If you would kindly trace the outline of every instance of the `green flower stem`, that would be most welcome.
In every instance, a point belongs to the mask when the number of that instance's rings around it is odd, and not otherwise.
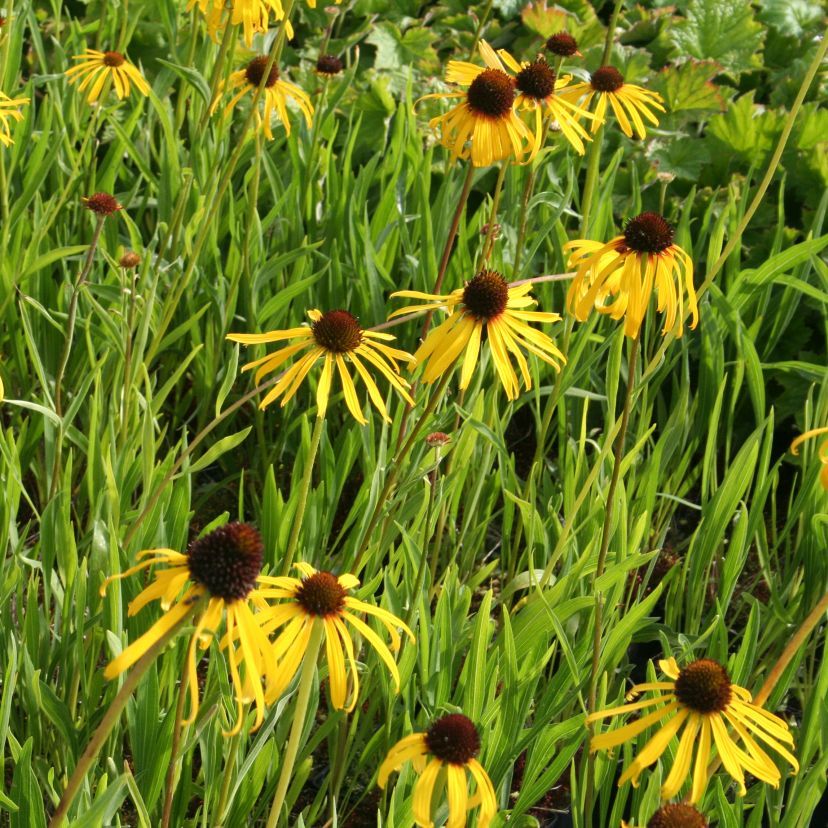
[[[203,596],[193,603],[188,613],[160,638],[138,661],[133,669],[128,675],[86,747],[75,768],[49,824],[49,828],[61,828],[69,810],[93,762],[118,720],[130,697],[157,656],[171,639],[186,625],[201,606],[204,600]]]
[[[470,58],[473,58],[482,35],[483,30],[489,19],[493,6],[493,0],[489,0],[479,20],[476,28],[472,45],[470,52]]]
[[[509,160],[505,159],[501,162],[492,199],[492,205],[486,229],[486,235],[480,259],[476,270],[478,272],[485,267],[491,255],[494,245],[497,215],[507,168]]]
[[[530,496],[536,475],[541,469],[546,450],[546,442],[550,426],[563,389],[563,383],[559,372],[551,395],[546,405],[537,439],[533,461],[527,476],[523,492],[523,499],[528,500]],[[571,317],[567,315],[564,321],[564,332],[561,349],[565,357],[568,353],[570,339],[573,327],[573,322]],[[510,549],[515,550],[519,547],[522,538],[523,526],[523,520],[516,521],[515,538]],[[552,277],[556,279],[569,276],[569,274],[562,274]],[[528,281],[539,281],[545,277],[538,277],[537,279]]]
[[[227,758],[225,765],[219,799],[215,811],[217,818],[216,828],[223,828],[227,809],[228,809],[228,800],[233,779],[233,773],[235,769],[238,750],[241,740],[242,734],[242,730],[238,730],[231,738],[228,744]]]
[[[530,168],[524,186],[521,201],[520,213],[518,227],[518,233],[512,271],[513,279],[516,279],[519,275],[523,249],[526,232],[528,213],[528,205],[533,193],[536,174],[536,169],[533,164]]]
[[[316,182],[314,175],[318,156],[318,143],[320,139],[319,132],[327,99],[329,81],[324,80],[322,89],[318,97],[314,113],[306,171],[306,181],[302,203],[304,208],[306,225],[309,226],[314,219],[314,189]]]
[[[461,218],[467,203],[473,180],[474,168],[470,161],[458,200],[439,264],[437,277],[432,290],[435,294],[441,291],[453,247],[459,228]],[[420,338],[424,338],[429,330],[432,313],[427,313]]]
[[[245,142],[240,139],[215,189],[208,197],[209,208],[194,242],[187,267],[176,285],[158,329],[155,333],[153,343],[146,356],[146,363],[151,364],[176,311],[181,299],[188,288],[213,222],[240,158],[245,148]],[[253,96],[250,109],[242,129],[242,135],[246,134],[255,116],[259,102],[272,68],[281,55],[286,39],[286,28],[295,0],[287,0],[285,7],[285,15],[258,87]]]
[[[614,448],[614,461],[610,484],[607,495],[600,547],[596,568],[592,581],[592,591],[595,597],[593,649],[588,701],[589,712],[595,710],[602,636],[603,610],[603,594],[596,590],[596,583],[604,571],[608,551],[616,491],[620,475],[635,383],[635,376],[640,344],[640,337],[635,337],[632,341],[628,362],[628,377],[621,424]],[[587,774],[584,812],[585,828],[590,828],[592,821],[592,813],[594,786],[594,757],[591,753],[587,760]]]
[[[254,388],[230,406],[222,411],[196,435],[173,464],[169,471],[155,489],[144,507],[128,531],[124,541],[124,546],[129,546],[146,517],[153,511],[162,493],[180,470],[186,460],[192,455],[195,450],[217,426],[245,404],[264,391],[276,384],[283,375],[279,374],[261,385]]]
[[[169,764],[165,780],[165,794],[161,824],[161,828],[168,828],[170,821],[176,782],[176,771],[178,760],[180,743],[183,730],[184,709],[187,696],[187,690],[189,674],[188,667],[189,651],[184,661],[179,686]],[[190,643],[189,648],[195,647],[195,638]]]
[[[443,397],[443,393],[452,372],[448,369],[436,384],[425,408],[413,428],[407,440],[397,452],[390,465],[386,479],[359,545],[359,549],[352,568],[355,573],[359,572],[368,543],[381,518],[384,506],[396,482],[401,466],[431,415]]]
[[[266,828],[277,828],[298,753],[314,679],[318,656],[325,628],[319,620],[315,618],[306,652],[304,657],[298,685],[296,705],[293,714],[293,721],[288,742],[283,756],[278,783],[267,822]]]
[[[80,293],[90,273],[106,217],[102,215],[97,215],[92,240],[81,270],[73,286],[68,310],[65,341],[55,378],[54,408],[56,416],[62,420],[63,415],[62,394],[62,386],[72,347],[77,316],[77,310]],[[56,440],[54,461],[50,486],[50,498],[57,492],[62,458],[63,423],[60,423]]]
[[[187,103],[191,100],[190,93],[190,86],[187,84],[182,84],[179,94],[176,106],[175,117],[176,133],[180,134],[188,108]],[[198,9],[194,6],[191,13],[191,30],[189,40],[189,46],[184,66],[192,66],[195,61],[195,54],[199,39],[196,35],[198,25],[199,13]],[[209,101],[205,106],[209,110]]]
[[[602,57],[601,65],[606,65],[610,59],[613,45],[615,32],[621,8],[623,4],[623,0],[616,0],[610,20],[608,25]]]
[[[126,319],[125,340],[125,351],[123,375],[122,408],[122,418],[119,442],[121,450],[126,445],[129,429],[132,395],[130,391],[132,383],[132,362],[134,342],[133,337],[136,307],[136,294],[140,271],[135,272],[130,275],[131,283],[127,289],[127,270],[122,268],[124,289],[128,294],[128,310],[124,315]]]
[[[436,295],[440,292],[450,259],[453,247],[459,228],[461,218],[466,206],[473,181],[474,168],[470,160],[457,203],[450,228],[446,239],[438,269],[438,273],[431,292]],[[408,420],[413,406],[408,402],[403,413],[396,449],[399,452],[406,434]],[[429,331],[433,314],[433,311],[428,311],[425,315],[420,335],[420,340],[424,341]],[[412,385],[411,393],[413,397],[417,384]]]
[[[589,226],[594,196],[598,178],[604,130],[603,123],[595,133],[587,151],[587,170],[584,188],[581,200],[582,221],[581,228],[581,236],[588,239]]]
[[[405,620],[406,624],[410,629],[413,619],[425,581],[425,575],[427,568],[432,574],[432,585],[440,550],[439,543],[433,547],[431,556],[428,555],[428,534],[434,507],[435,494],[440,478],[441,449],[438,445],[435,449],[435,467],[432,473],[427,477],[429,487],[427,504],[423,522],[423,533],[422,552],[415,578],[415,583]]]
[[[206,106],[199,122],[196,134],[201,136],[206,128],[210,115],[210,107],[218,94],[220,82],[224,74],[224,69],[230,45],[235,41],[237,26],[228,22],[225,28],[217,57],[212,71],[210,83],[210,101]],[[191,38],[191,42],[196,42],[195,31],[195,18],[194,21],[194,30]],[[264,73],[266,79],[268,73]]]
[[[282,575],[287,575],[292,567],[305,512],[312,475],[324,425],[324,417],[317,416],[312,434],[310,446],[299,490],[299,499],[293,519],[290,537],[281,570]]]

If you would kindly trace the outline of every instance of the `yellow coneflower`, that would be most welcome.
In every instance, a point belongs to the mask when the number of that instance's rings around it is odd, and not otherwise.
[[[828,439],[820,445],[818,454],[822,467],[820,474],[820,482],[823,488],[828,492]],[[796,456],[800,445],[805,441],[814,437],[828,433],[828,427],[823,427],[812,429],[802,434],[793,441],[790,448],[792,453]]]
[[[210,36],[215,38],[227,22],[233,25],[242,25],[244,40],[247,46],[251,46],[255,34],[267,32],[271,13],[277,21],[284,21],[284,10],[281,0],[232,0],[228,9],[226,0],[188,0],[187,12],[197,5],[205,17]],[[293,38],[293,32],[291,24],[285,21],[287,38]],[[230,12],[225,22],[225,10]]]
[[[263,112],[257,111],[255,115],[257,126],[262,128],[266,137],[272,140],[273,134],[270,126],[274,110],[284,127],[286,134],[290,134],[291,128],[287,110],[287,100],[292,99],[298,106],[305,118],[307,125],[311,125],[313,107],[307,94],[297,86],[280,78],[279,70],[274,64],[271,68],[264,85],[262,96],[263,104]],[[262,81],[269,59],[266,55],[252,59],[245,68],[231,74],[225,87],[223,82],[210,109],[211,114],[215,111],[223,92],[238,89],[224,109],[225,118],[245,94],[255,95]]]
[[[563,135],[580,155],[585,153],[584,140],[591,140],[589,134],[579,122],[579,118],[595,120],[596,116],[569,100],[560,93],[568,85],[569,77],[558,79],[554,70],[542,55],[532,62],[519,62],[503,48],[495,52],[485,41],[481,41],[481,52],[488,55],[487,64],[491,65],[499,56],[508,69],[515,73],[514,83],[517,94],[514,104],[518,110],[535,111],[535,135],[532,157],[538,152],[544,137],[543,114],[547,114],[557,122]]]
[[[657,761],[674,737],[682,731],[673,765],[661,789],[661,799],[670,799],[678,793],[688,776],[692,778],[691,803],[700,801],[707,785],[711,748],[714,743],[725,770],[737,781],[740,797],[746,794],[744,770],[777,788],[781,775],[774,762],[757,743],[755,738],[772,748],[792,765],[794,774],[800,769],[797,760],[783,744],[793,746],[793,740],[786,722],[752,702],[752,696],[746,689],[732,683],[726,669],[713,659],[698,659],[680,670],[673,657],[659,661],[660,670],[674,681],[646,683],[634,686],[627,696],[628,701],[645,691],[657,691],[654,697],[591,714],[587,718],[587,723],[614,716],[638,711],[658,705],[658,709],[625,726],[592,737],[590,751],[607,750],[632,741],[649,727],[660,723],[659,728],[620,777],[618,785],[631,780],[635,786],[642,770]],[[735,738],[728,730],[728,723],[735,732]],[[692,771],[691,766],[694,750],[696,755]],[[747,753],[737,743],[744,743]]]
[[[504,70],[500,61],[490,48],[486,51],[481,42],[481,54],[486,64],[486,68],[462,61],[449,61],[446,73],[446,81],[467,88],[463,91],[425,95],[421,100],[434,98],[445,99],[465,99],[446,113],[430,120],[430,128],[440,128],[442,145],[451,150],[452,160],[471,158],[473,167],[488,166],[499,160],[513,156],[520,162],[532,151],[534,140],[532,133],[517,115],[514,108],[516,92],[513,80]]]
[[[449,714],[435,720],[426,732],[416,733],[402,739],[392,747],[379,770],[378,785],[384,789],[391,772],[396,771],[407,761],[411,761],[420,777],[414,790],[413,803],[413,819],[420,828],[433,828],[432,815],[432,801],[435,787],[441,774],[445,777],[449,814],[447,828],[463,828],[472,809],[479,803],[480,808],[477,819],[477,828],[487,828],[497,812],[497,798],[490,778],[476,758],[480,750],[480,738],[476,726],[463,714]],[[469,772],[477,790],[470,796],[466,772]]]
[[[551,338],[530,326],[529,322],[553,323],[560,319],[559,314],[525,310],[538,303],[529,294],[532,288],[531,282],[511,288],[498,271],[482,270],[462,287],[447,295],[437,295],[408,290],[395,292],[390,296],[425,300],[425,304],[411,306],[392,312],[391,317],[415,311],[445,309],[449,311],[449,317],[430,333],[413,356],[416,362],[427,361],[423,375],[424,382],[431,383],[453,366],[463,353],[460,389],[468,387],[478,361],[482,338],[485,332],[497,373],[509,399],[517,399],[519,392],[519,382],[511,362],[512,355],[519,365],[525,388],[532,389],[532,379],[523,350],[532,353],[558,370],[567,360]]]
[[[130,63],[122,53],[115,51],[102,51],[87,49],[84,54],[73,56],[73,60],[84,61],[65,71],[70,84],[74,84],[79,78],[84,77],[77,90],[83,92],[88,88],[87,101],[93,104],[99,97],[107,79],[111,78],[118,98],[122,99],[130,95],[132,83],[141,95],[148,96],[150,92],[150,87],[137,68]]]
[[[265,374],[275,371],[291,357],[299,357],[259,404],[262,409],[281,397],[282,408],[293,397],[314,364],[320,359],[325,362],[317,387],[317,417],[325,417],[335,366],[339,373],[348,409],[359,423],[366,423],[348,366],[349,362],[364,382],[371,401],[386,421],[390,420],[383,398],[368,368],[372,367],[385,377],[396,392],[413,406],[413,401],[408,392],[409,384],[400,376],[397,360],[411,361],[412,355],[390,347],[382,341],[394,341],[392,335],[362,329],[356,317],[344,310],[321,311],[314,309],[307,312],[312,325],[260,334],[228,334],[228,340],[247,345],[293,340],[297,342],[243,366],[243,371],[258,367],[255,378],[257,384]]]
[[[252,612],[251,601],[261,602],[256,587],[263,560],[263,545],[259,532],[247,524],[229,523],[192,542],[186,554],[169,549],[145,550],[138,555],[141,562],[120,574],[108,577],[101,588],[101,596],[112,581],[122,579],[144,569],[161,564],[167,566],[156,572],[154,580],[129,605],[128,613],[131,617],[152,601],[159,600],[164,614],[153,626],[107,665],[104,676],[109,679],[115,678],[130,667],[191,611],[194,601],[207,600],[197,617],[187,656],[188,686],[191,703],[188,723],[195,719],[199,706],[196,648],[207,649],[224,619],[227,636],[225,643],[238,710],[237,722],[228,735],[238,732],[243,724],[243,706],[245,702],[256,701],[256,729],[264,719],[265,704],[276,697],[268,685],[267,698],[262,683],[276,680],[277,664],[273,649]]]
[[[391,648],[396,652],[400,645],[399,627],[414,641],[414,635],[405,623],[388,611],[352,597],[347,593],[359,584],[359,579],[349,574],[337,576],[325,571],[317,571],[305,562],[296,565],[303,578],[263,576],[259,579],[263,586],[259,593],[261,599],[286,599],[280,604],[262,605],[258,618],[262,632],[270,636],[276,629],[283,628],[273,644],[274,654],[280,664],[275,691],[277,695],[287,688],[304,659],[314,624],[323,624],[328,668],[331,703],[335,709],[354,710],[359,692],[359,680],[355,657],[355,647],[346,623],[352,626],[376,651],[388,669],[398,690],[400,683],[399,671],[387,644],[358,616],[363,613],[375,617],[385,626],[391,640]],[[351,681],[350,693],[348,678],[349,674]]]
[[[646,824],[646,828],[708,828],[708,823],[704,816],[692,805],[680,803],[662,805],[650,818]],[[627,823],[622,821],[622,828],[630,828]]]
[[[29,103],[30,99],[28,97],[12,98],[0,91],[0,143],[7,147],[13,143],[9,123],[9,118],[18,122],[22,121],[23,115],[18,108]]]
[[[567,308],[581,321],[585,320],[593,308],[616,319],[625,318],[625,334],[633,338],[638,336],[653,290],[657,292],[657,310],[665,315],[663,334],[671,331],[678,337],[682,336],[685,313],[685,297],[692,317],[690,327],[695,328],[698,321],[697,297],[693,283],[693,265],[690,256],[674,242],[674,229],[661,215],[651,212],[645,212],[629,220],[623,233],[606,244],[590,240],[577,240],[566,243],[563,250],[573,250],[568,265],[576,269],[576,275],[567,293]]]
[[[657,127],[659,122],[651,109],[656,109],[665,112],[661,96],[657,93],[633,84],[626,83],[622,74],[614,66],[603,66],[591,74],[590,81],[573,85],[560,94],[572,101],[578,101],[583,98],[582,105],[588,108],[594,96],[598,96],[595,112],[596,119],[592,123],[591,132],[595,132],[604,120],[608,101],[625,135],[632,138],[633,132],[642,139],[647,135],[642,117]]]

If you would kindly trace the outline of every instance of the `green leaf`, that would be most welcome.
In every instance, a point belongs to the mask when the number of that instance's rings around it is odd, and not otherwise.
[[[754,103],[754,92],[752,91],[730,105],[726,113],[714,115],[708,123],[707,135],[741,156],[749,163],[759,162],[771,150],[777,130],[778,120],[776,113],[764,111]]]
[[[167,67],[177,75],[191,85],[199,94],[207,106],[211,103],[211,95],[209,85],[203,75],[194,68],[180,65],[170,61],[159,58],[156,58],[157,62]]]
[[[713,78],[721,72],[723,66],[713,61],[705,61],[689,60],[679,65],[666,67],[651,80],[650,87],[662,95],[668,112],[676,112],[684,110],[712,110],[725,111],[727,104],[727,97],[724,89],[713,83]]]
[[[710,163],[710,154],[705,142],[688,136],[678,140],[672,140],[668,143],[656,145],[650,154],[651,161],[660,173],[668,173],[678,178],[693,181],[697,180],[705,166]]]
[[[203,469],[210,465],[222,455],[232,450],[242,443],[252,429],[252,425],[234,434],[226,436],[221,440],[211,446],[198,460],[193,463],[186,469],[186,473],[191,474]]]
[[[374,68],[380,70],[399,69],[413,65],[420,66],[425,63],[436,62],[437,56],[431,45],[435,37],[429,29],[422,27],[410,28],[404,33],[393,23],[385,21],[376,26],[365,40],[377,48],[374,64]]]
[[[521,14],[522,21],[525,26],[545,39],[558,32],[565,30],[575,37],[581,49],[594,45],[602,41],[604,37],[604,28],[597,17],[593,8],[589,3],[576,0],[566,0],[549,5],[545,0],[538,0],[525,6]]]
[[[818,4],[812,3],[807,0],[763,0],[759,8],[758,16],[760,20],[784,35],[796,38],[801,38],[807,29],[822,19],[824,15],[824,9]]]
[[[736,75],[747,70],[761,66],[759,54],[764,40],[763,26],[755,20],[750,3],[740,0],[691,0],[686,7],[686,20],[676,23],[670,34],[670,39],[681,56],[693,57],[702,60],[711,59],[717,61],[728,71]]]

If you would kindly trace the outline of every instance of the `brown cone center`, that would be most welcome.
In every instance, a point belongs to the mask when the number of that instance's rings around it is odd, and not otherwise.
[[[465,286],[462,300],[465,307],[472,315],[481,320],[486,320],[498,317],[505,311],[508,300],[508,285],[500,273],[492,270],[483,270],[471,279]]]
[[[438,719],[432,723],[426,734],[426,744],[430,753],[443,762],[455,765],[464,765],[479,754],[480,746],[480,738],[477,729],[472,721],[467,717],[461,714],[449,714]]]
[[[102,60],[107,67],[116,68],[122,66],[125,62],[125,57],[120,53],[116,51],[106,51]]]
[[[543,100],[553,94],[555,89],[556,75],[545,59],[541,57],[523,68],[516,77],[516,86],[519,91],[536,100]]]
[[[251,86],[258,88],[262,81],[266,69],[269,62],[269,57],[265,56],[261,56],[251,60],[245,70],[245,75],[248,82]],[[270,70],[264,85],[267,89],[273,87],[279,79],[279,71],[275,63]]]
[[[241,523],[229,523],[192,542],[187,551],[188,567],[192,580],[204,585],[212,597],[221,598],[229,602],[244,598],[254,588],[263,563],[263,543],[259,533],[252,525]]]
[[[656,811],[647,823],[647,828],[707,828],[707,822],[703,815],[693,806],[681,803],[664,805]]]
[[[478,114],[495,118],[503,118],[511,111],[515,97],[515,89],[513,80],[503,71],[496,69],[486,69],[479,74],[470,85],[467,94],[467,100],[470,107]]]
[[[594,89],[599,92],[609,93],[617,91],[624,83],[624,77],[614,66],[603,66],[591,74],[591,84]]]
[[[347,353],[356,350],[362,342],[362,330],[356,317],[344,310],[333,310],[325,313],[318,320],[312,324],[313,335],[318,345],[327,351],[334,353]]]
[[[677,699],[681,704],[693,711],[702,714],[720,713],[727,707],[731,700],[732,693],[729,675],[723,666],[711,659],[698,659],[681,670],[675,682],[674,692]]]
[[[326,617],[340,613],[345,606],[344,602],[346,592],[334,575],[326,571],[321,571],[302,580],[301,585],[297,588],[296,600],[309,615],[321,617]]]
[[[629,220],[624,231],[624,242],[627,248],[639,253],[661,253],[672,245],[674,237],[674,228],[660,215],[653,212],[645,212]]]
[[[317,58],[316,69],[320,74],[333,76],[343,71],[343,64],[341,59],[333,55],[322,55]]]
[[[560,32],[553,35],[547,40],[546,49],[557,56],[566,57],[576,54],[578,48],[576,39],[570,34],[566,32]]]

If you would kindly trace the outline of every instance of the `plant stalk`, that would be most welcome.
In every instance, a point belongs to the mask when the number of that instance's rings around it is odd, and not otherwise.
[[[49,828],[60,828],[93,762],[118,720],[129,699],[148,669],[166,645],[192,617],[201,606],[204,599],[200,599],[195,601],[187,614],[158,640],[139,660],[128,675],[83,752],[62,795],[60,802],[49,823]]]
[[[188,665],[190,654],[189,651],[184,661],[179,687],[169,765],[165,780],[165,795],[162,815],[161,828],[169,828],[176,783],[176,768],[178,761],[180,743],[183,730],[184,709],[186,700],[189,674]],[[191,651],[197,644],[194,636],[189,645]]]
[[[636,336],[632,341],[628,362],[628,378],[620,429],[616,439],[612,475],[608,491],[598,559],[592,582],[595,599],[593,649],[588,702],[588,708],[591,712],[595,707],[602,636],[603,610],[603,595],[596,590],[596,582],[603,575],[608,551],[616,491],[620,477],[621,466],[624,456],[625,440],[629,422],[640,342],[640,337]],[[591,827],[594,786],[594,757],[591,753],[587,760],[587,777],[584,816],[586,828]]]
[[[91,243],[83,266],[73,286],[68,310],[66,338],[55,378],[55,393],[54,402],[56,415],[61,421],[58,430],[50,491],[50,499],[56,492],[61,468],[63,433],[63,425],[62,386],[71,351],[77,317],[77,311],[80,292],[91,270],[95,254],[105,221],[105,216],[98,215]]]
[[[309,642],[304,657],[298,686],[296,706],[294,710],[292,726],[281,766],[279,779],[266,826],[266,828],[277,828],[300,745],[300,741],[308,708],[308,704],[313,686],[318,655],[324,632],[324,627],[318,619],[314,620]]]
[[[401,466],[429,418],[443,397],[443,392],[453,371],[447,370],[436,384],[425,408],[415,424],[407,440],[397,452],[391,463],[386,480],[362,537],[353,567],[353,572],[358,573],[362,563],[364,554],[371,537],[381,518],[384,505],[394,486]]]
[[[324,418],[317,415],[312,435],[308,456],[305,461],[305,466],[299,489],[299,500],[293,520],[290,536],[282,567],[282,575],[287,575],[293,564],[308,497],[315,462],[324,426]]]

